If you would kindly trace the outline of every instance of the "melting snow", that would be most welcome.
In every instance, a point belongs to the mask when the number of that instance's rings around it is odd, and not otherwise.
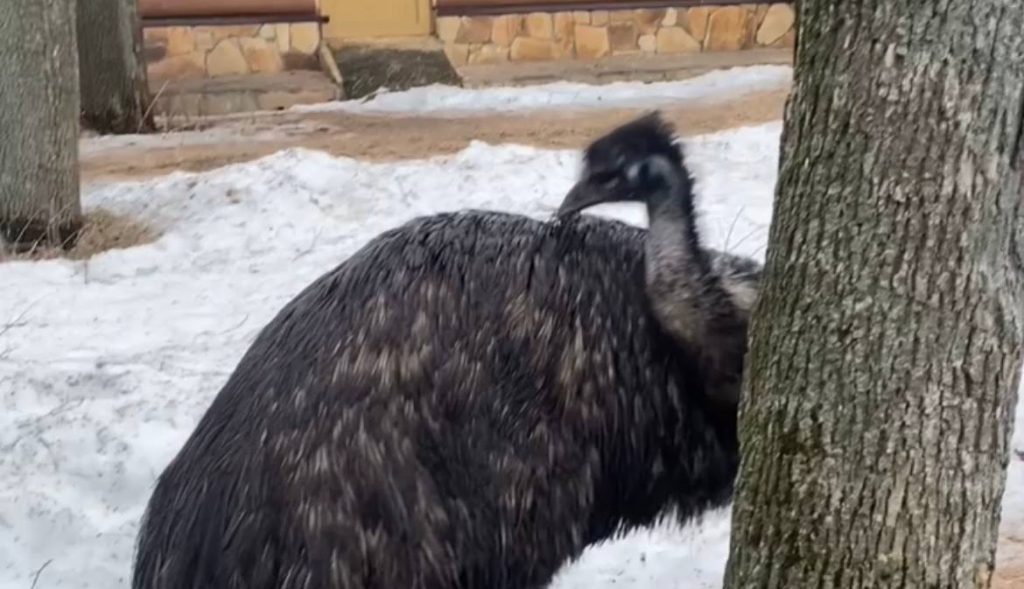
[[[366,100],[355,100],[312,105],[298,105],[292,109],[302,111],[343,110],[362,113],[459,114],[505,112],[509,111],[571,107],[575,109],[647,106],[651,107],[691,100],[725,96],[736,93],[785,88],[792,76],[792,67],[783,65],[759,65],[718,70],[683,80],[645,83],[631,82],[616,82],[605,84],[588,84],[568,82],[557,82],[532,86],[465,89],[452,86],[432,85],[399,92],[381,92]]]

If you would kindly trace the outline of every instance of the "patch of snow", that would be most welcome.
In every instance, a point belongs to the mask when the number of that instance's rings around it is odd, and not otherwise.
[[[1015,414],[1015,426],[1011,441],[1011,454],[1002,506],[1001,532],[1005,535],[1012,535],[1018,539],[1024,538],[1024,381],[1018,391],[1018,399]]]
[[[184,146],[211,145],[235,141],[259,142],[279,140],[293,132],[298,133],[308,132],[310,125],[302,121],[261,125],[256,123],[261,119],[274,115],[279,111],[261,111],[240,115],[224,116],[219,124],[203,130],[180,130],[158,133],[108,135],[90,134],[79,139],[79,153],[84,156],[98,155],[106,151],[134,147],[141,149],[172,149]]]
[[[342,110],[355,113],[375,113],[440,114],[459,115],[570,107],[577,109],[629,107],[652,107],[676,103],[682,100],[697,100],[786,87],[792,77],[792,67],[780,65],[758,65],[717,70],[685,80],[657,82],[616,82],[605,84],[592,84],[561,82],[519,87],[493,87],[470,89],[435,84],[397,92],[381,92],[366,100],[353,100],[319,104],[294,106],[289,110],[306,111]]]
[[[593,588],[638,589],[721,589],[728,554],[731,509],[725,508],[704,514],[700,521],[682,527],[667,518],[652,527],[633,531],[627,536],[592,546],[574,562],[563,567],[550,585],[548,589],[589,589]]]
[[[179,449],[260,328],[305,285],[352,254],[375,235],[419,215],[468,208],[498,209],[544,218],[551,216],[578,170],[579,152],[474,143],[458,154],[421,161],[366,163],[299,148],[201,174],[178,173],[147,181],[87,185],[84,206],[131,215],[164,232],[155,243],[105,253],[87,261],[55,260],[4,264],[0,304],[0,412],[0,587],[30,587],[39,569],[39,587],[110,588],[127,587],[137,525],[156,477]],[[773,123],[687,140],[687,156],[697,178],[700,210],[710,245],[763,259],[777,165],[780,123]],[[728,548],[728,510],[707,515],[703,524],[678,528],[668,523],[596,546],[560,573],[553,587],[719,588]],[[1021,461],[1014,460],[1007,492],[1006,517],[1019,517],[1024,483]],[[643,226],[646,217],[640,205],[605,205],[594,212]],[[1020,404],[1015,448],[1024,450]]]

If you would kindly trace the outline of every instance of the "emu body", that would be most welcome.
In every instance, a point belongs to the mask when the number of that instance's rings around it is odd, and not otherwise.
[[[618,528],[646,525],[663,509],[676,506],[684,519],[728,499],[737,463],[735,412],[706,400],[694,365],[650,313],[644,286],[644,229],[588,217],[556,225],[498,213],[465,212],[418,219],[382,235],[299,294],[262,330],[183,448],[159,479],[140,532],[134,588],[519,588],[544,586],[561,564]],[[715,259],[721,272],[756,280],[757,264],[720,254]]]
[[[515,215],[471,211],[420,218],[381,235],[297,296],[262,331],[157,484],[143,521],[133,582],[135,589],[395,589],[525,589],[545,586],[563,563],[615,532],[650,523],[661,512],[673,508],[683,521],[729,499],[738,462],[736,412],[748,314],[759,279],[759,264],[701,248],[693,218],[692,183],[666,126],[650,116],[616,130],[587,149],[583,176],[560,209],[561,222],[546,223]],[[642,200],[649,206],[650,230],[574,214],[585,207],[610,200]]]

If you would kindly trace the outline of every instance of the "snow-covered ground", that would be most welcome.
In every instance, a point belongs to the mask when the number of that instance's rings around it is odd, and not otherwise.
[[[102,254],[86,262],[54,261],[0,265],[0,463],[0,587],[36,587],[115,588],[127,586],[137,524],[156,476],[174,455],[258,331],[276,311],[309,282],[354,252],[374,235],[418,215],[462,208],[489,208],[548,218],[578,171],[578,152],[474,143],[459,154],[430,160],[372,164],[299,149],[201,174],[178,173],[144,182],[100,184],[85,187],[85,204],[141,219],[164,233],[152,244]],[[711,245],[762,259],[775,180],[780,123],[772,123],[689,140],[685,148],[697,177],[703,225]],[[616,587],[687,589],[719,587],[728,547],[728,512],[720,512],[685,530],[666,525],[592,548],[580,561],[565,568],[554,584],[558,589]],[[1012,461],[1003,526],[1024,527],[1024,462]],[[642,225],[645,216],[639,206],[613,205],[593,211]],[[1024,428],[1018,427],[1013,447],[1024,451]]]
[[[784,65],[759,65],[716,70],[689,79],[648,83],[620,82],[599,85],[568,82],[558,82],[534,86],[463,89],[451,86],[433,85],[393,93],[379,92],[369,99],[296,106],[292,110],[303,111],[343,110],[362,113],[419,113],[464,115],[468,114],[571,107],[575,109],[647,106],[652,107],[687,100],[726,96],[740,91],[749,92],[785,87],[792,78],[792,67]]]

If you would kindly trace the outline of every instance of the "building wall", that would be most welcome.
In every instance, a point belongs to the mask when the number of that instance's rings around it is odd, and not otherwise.
[[[682,54],[706,51],[732,51],[766,47],[793,47],[795,39],[794,15],[791,3],[753,4],[680,8],[575,11],[471,16],[442,16],[437,18],[436,31],[450,60],[455,65],[517,61],[541,61],[557,59],[574,59],[587,60],[618,55],[647,55]]]
[[[318,65],[317,53],[321,37],[319,23],[296,23],[179,27],[148,27],[144,29],[144,48],[150,80],[175,80],[257,73],[274,73],[294,69],[316,69]]]

